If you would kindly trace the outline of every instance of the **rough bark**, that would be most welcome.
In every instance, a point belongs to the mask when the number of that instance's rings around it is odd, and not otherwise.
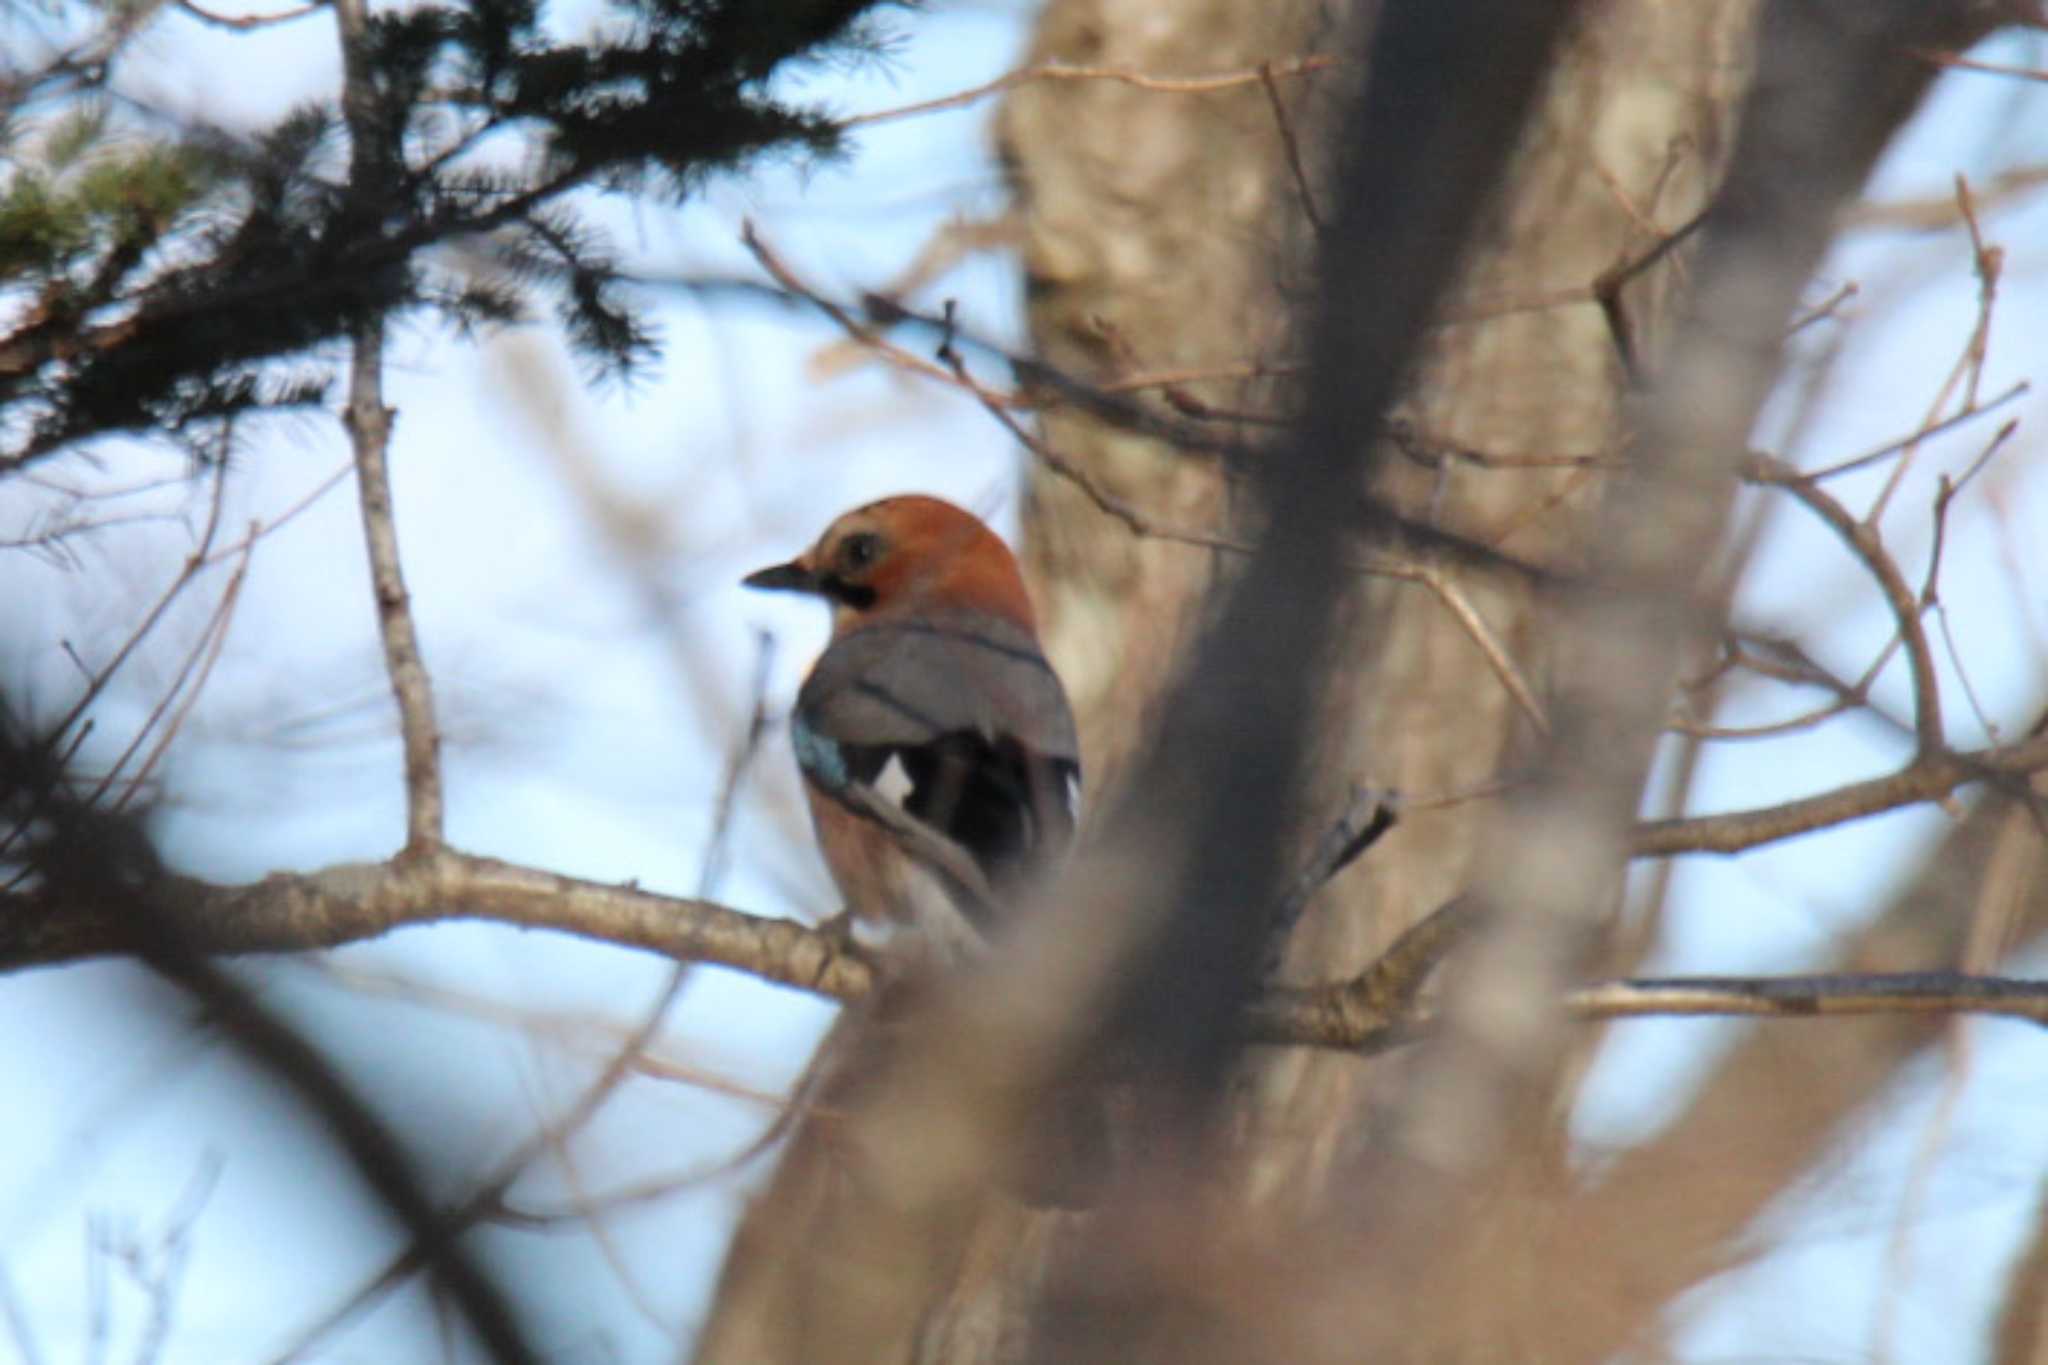
[[[1112,380],[1137,372],[1204,372],[1215,368],[1285,366],[1296,360],[1291,314],[1276,289],[1283,241],[1292,235],[1281,129],[1266,91],[1255,85],[1187,97],[1103,81],[1026,85],[1010,96],[1002,116],[1002,144],[1017,198],[1035,352],[1069,373]],[[1114,789],[1228,560],[1218,552],[1132,532],[1078,486],[1041,467],[1027,475],[1026,554],[1051,650],[1078,708],[1093,804]],[[1119,67],[1163,76],[1237,70],[1342,46],[1338,24],[1322,4],[1285,0],[1250,12],[1226,0],[1158,6],[1142,0],[1055,0],[1045,8],[1028,61]],[[1055,410],[1041,422],[1046,442],[1072,457],[1096,487],[1135,506],[1162,526],[1224,530],[1230,494],[1222,466],[1071,410]],[[1245,381],[1193,380],[1180,387],[1194,397],[1255,411],[1280,412],[1281,383],[1262,377]],[[1355,70],[1340,68],[1275,86],[1292,120],[1328,110],[1315,91],[1354,86]],[[1225,427],[1227,435],[1256,435],[1257,428]]]

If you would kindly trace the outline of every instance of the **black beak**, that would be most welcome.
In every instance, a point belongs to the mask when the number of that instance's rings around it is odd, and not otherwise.
[[[799,560],[760,569],[741,580],[744,586],[760,589],[820,593],[822,586],[816,574]]]

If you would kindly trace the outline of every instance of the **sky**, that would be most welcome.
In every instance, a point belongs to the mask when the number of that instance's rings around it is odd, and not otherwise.
[[[767,707],[779,718],[825,632],[822,612],[737,587],[747,570],[789,557],[844,507],[910,488],[950,497],[1013,529],[1019,452],[968,398],[839,354],[828,322],[687,282],[755,277],[739,236],[749,221],[812,282],[842,296],[893,278],[941,226],[1001,210],[986,104],[864,130],[846,162],[722,180],[679,213],[605,207],[667,344],[661,366],[631,384],[592,384],[544,327],[468,345],[423,325],[396,338],[387,399],[400,411],[393,460],[401,546],[447,736],[450,839],[462,847],[584,876],[814,918],[837,908],[806,832],[782,732],[747,767],[722,858],[706,882],[718,800],[765,658]],[[0,1087],[15,1115],[0,1133],[0,1281],[49,1361],[128,1359],[152,1329],[145,1279],[176,1263],[179,1289],[162,1360],[201,1363],[275,1359],[400,1245],[312,1130],[143,971],[103,962],[0,979]],[[1981,1358],[1981,1325],[2048,1166],[2039,1030],[1976,1023],[1954,1082],[1930,1064],[1812,1197],[1775,1212],[1768,1233],[1785,1246],[1685,1306],[1685,1357],[1957,1362]],[[371,615],[352,486],[345,479],[256,547],[220,662],[166,762],[154,834],[179,869],[223,881],[390,854],[402,836],[397,740]],[[494,926],[451,924],[245,972],[370,1093],[449,1197],[562,1106],[661,992],[667,968],[630,951]],[[1880,444],[1918,424],[1977,316],[1964,235],[1854,233],[1824,267],[1815,294],[1857,280],[1847,317],[1807,332],[1815,357],[1842,342],[1809,418],[1788,392],[1765,419],[1758,443],[1815,465]],[[476,1244],[526,1290],[541,1344],[563,1362],[667,1360],[691,1331],[758,1160],[582,1233],[484,1232]],[[1739,860],[1686,860],[1654,972],[1794,971],[1821,955],[1951,818],[1922,808]],[[2007,731],[2038,698],[2048,620],[2036,546],[2044,517],[2036,397],[2012,405],[2022,433],[1957,509],[1942,585],[1972,684]],[[206,492],[175,484],[132,501],[166,519],[78,541],[75,561],[0,558],[0,632],[40,650],[10,664],[38,697],[65,697],[77,670],[54,641],[103,659],[188,553]],[[116,74],[130,94],[231,126],[254,126],[337,79],[327,17],[244,38],[171,14]],[[640,1079],[516,1195],[536,1207],[647,1176],[718,1166],[762,1131],[769,1105],[712,1087]],[[723,1087],[771,1097],[794,1076],[828,1009],[719,969],[697,969],[660,1033],[658,1055]],[[939,4],[893,22],[903,41],[882,68],[813,74],[795,91],[846,113],[891,107],[975,86],[1019,61],[1031,16],[1026,4]],[[2025,158],[2044,92],[1988,77],[1954,76],[1878,173],[1876,201],[1932,196]],[[1853,674],[1885,638],[1837,547],[1784,508],[1759,506],[1769,526],[1737,614],[1815,632],[1827,659]],[[1576,1122],[1589,1152],[1651,1132],[1740,1024],[1635,1023],[1613,1031]],[[1849,720],[1768,748],[1734,746],[1705,763],[1691,800],[1704,811],[1773,801],[1902,762],[1901,742],[1877,723]],[[2032,194],[1984,215],[2009,252],[1984,392],[2024,378],[2041,347],[2048,194]],[[312,416],[275,427],[234,469],[226,526],[272,521],[347,462],[336,424]],[[98,759],[138,722],[205,626],[223,571],[174,614],[101,705]],[[974,255],[919,298],[957,298],[971,331],[1025,345],[1014,253]],[[313,1345],[305,1360],[400,1360],[435,1336],[428,1300],[408,1291]],[[1927,446],[1886,538],[1918,570],[1933,471],[1965,469],[1990,433],[1982,423]],[[176,459],[125,446],[103,466],[64,475],[128,484],[177,473]],[[1894,1233],[1921,1147],[1936,1153],[1905,1253]],[[1735,697],[1728,723],[1786,715],[1782,694]],[[0,501],[0,533],[51,509]],[[1957,742],[1982,742],[1966,706],[1950,702]],[[1882,677],[1879,704],[1904,712],[1898,667]],[[2022,43],[1988,57],[2039,63]]]

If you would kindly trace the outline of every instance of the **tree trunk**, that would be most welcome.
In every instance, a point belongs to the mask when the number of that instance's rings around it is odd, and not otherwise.
[[[1617,455],[1623,367],[1592,282],[1652,248],[1703,210],[1724,165],[1745,80],[1753,4],[1601,4],[1567,47],[1505,189],[1489,239],[1476,255],[1405,408],[1409,457],[1390,462],[1378,494],[1403,514],[1544,566],[1577,568],[1606,465]],[[1260,86],[1200,97],[1168,96],[1114,82],[1029,84],[1012,95],[1004,127],[1025,221],[1035,344],[1053,364],[1110,382],[1129,371],[1202,371],[1285,363],[1294,333],[1286,278],[1300,276],[1313,234],[1285,151],[1289,134],[1314,155],[1332,103],[1354,80],[1342,69],[1278,86],[1285,124]],[[1328,702],[1318,804],[1336,817],[1353,782],[1400,790],[1413,804],[1393,836],[1323,892],[1288,948],[1287,975],[1305,981],[1355,974],[1401,931],[1468,885],[1474,853],[1494,811],[1473,794],[1513,767],[1537,721],[1512,690],[1540,700],[1552,664],[1543,606],[1517,581],[1437,562],[1438,584],[1360,576],[1352,597],[1349,659]],[[1073,692],[1091,773],[1118,773],[1171,677],[1178,646],[1227,563],[1182,545],[1136,536],[1060,473],[1040,464],[1032,470],[1026,548],[1045,609],[1048,649]],[[1031,58],[1180,75],[1245,67],[1343,49],[1340,18],[1321,6],[1147,5],[1130,0],[1054,0]],[[1332,1157],[1354,1145],[1395,1064],[1298,1049],[1269,1053],[1254,1070],[1247,1125],[1282,1137],[1260,1145],[1254,1194],[1313,1206]],[[1065,410],[1045,417],[1046,440],[1116,496],[1168,527],[1222,529],[1228,490],[1219,465]],[[1660,265],[1626,288],[1625,308],[1638,345],[1660,333],[1674,298],[1672,266]],[[1278,384],[1257,379],[1185,384],[1194,397],[1222,410],[1273,409]],[[1462,611],[1470,611],[1499,653],[1492,663]]]

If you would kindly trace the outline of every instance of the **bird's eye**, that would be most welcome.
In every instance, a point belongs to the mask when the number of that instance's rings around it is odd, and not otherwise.
[[[883,545],[880,537],[870,532],[858,532],[847,537],[841,544],[837,557],[842,570],[852,572],[860,571],[872,566],[882,553]]]

